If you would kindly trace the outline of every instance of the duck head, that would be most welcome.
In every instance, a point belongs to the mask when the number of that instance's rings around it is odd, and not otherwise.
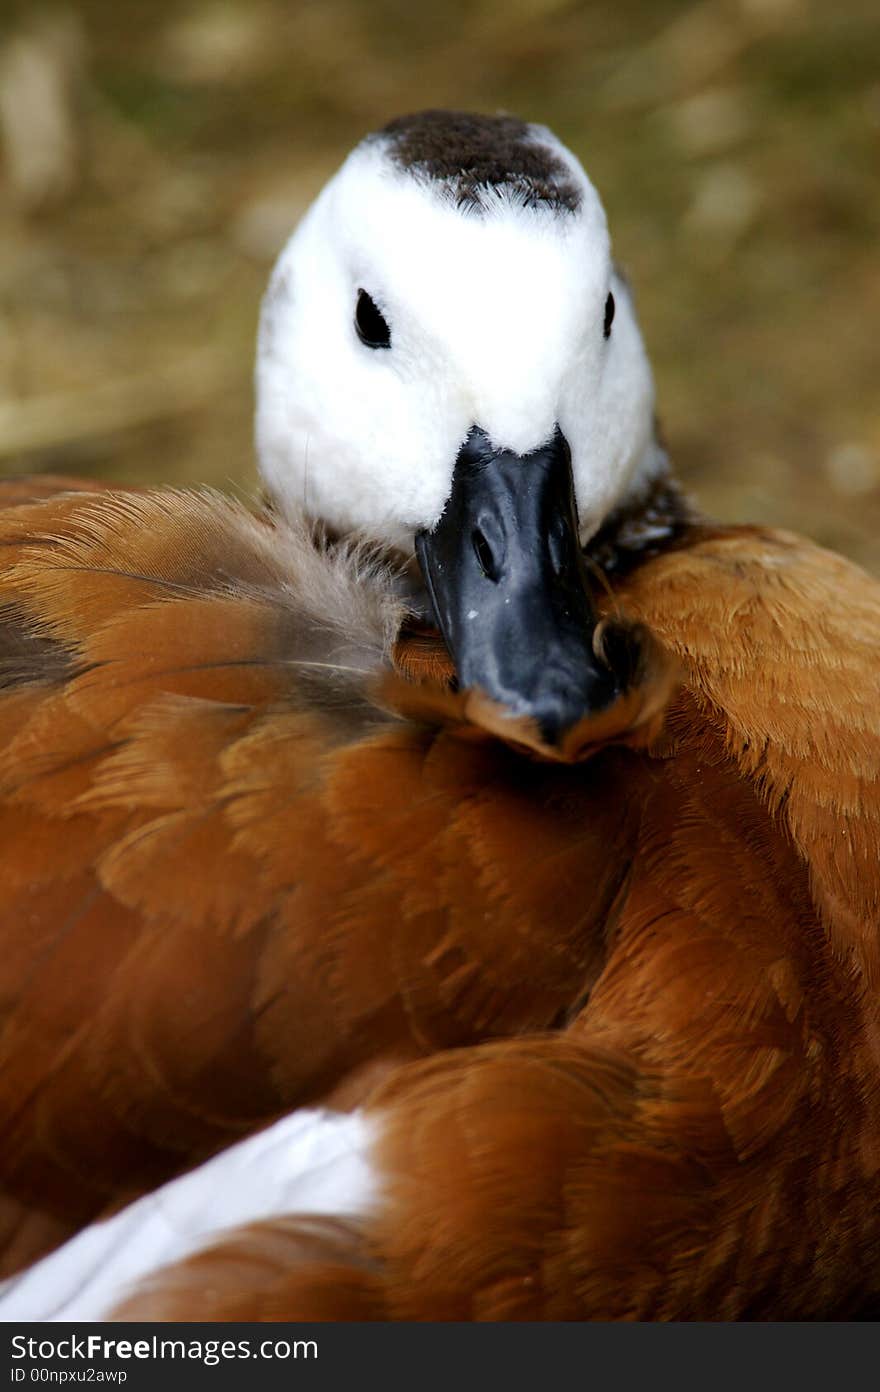
[[[509,118],[426,112],[397,120],[361,143],[319,195],[280,256],[263,303],[257,363],[257,449],[263,479],[283,513],[308,512],[333,528],[418,557],[430,608],[452,656],[460,686],[478,690],[513,716],[531,719],[551,745],[583,717],[604,708],[619,694],[621,675],[600,652],[582,550],[610,516],[644,494],[667,465],[653,433],[653,380],[628,289],[615,270],[602,203],[578,161],[547,129]]]

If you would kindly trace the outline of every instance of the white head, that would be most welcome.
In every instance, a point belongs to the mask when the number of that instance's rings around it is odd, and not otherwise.
[[[497,449],[524,456],[549,442],[558,426],[570,447],[580,539],[585,543],[614,509],[642,492],[664,462],[653,435],[653,384],[629,292],[614,270],[603,206],[577,159],[545,128],[503,118],[432,112],[401,119],[357,147],[309,210],[278,260],[263,306],[257,366],[257,448],[263,478],[282,511],[307,511],[333,527],[411,551],[415,534],[436,524],[449,497],[458,450],[476,425]],[[375,344],[387,328],[390,346],[369,346],[359,334],[355,316]]]

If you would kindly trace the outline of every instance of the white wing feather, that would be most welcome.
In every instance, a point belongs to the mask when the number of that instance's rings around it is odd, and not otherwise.
[[[300,1110],[137,1201],[110,1218],[94,1224],[30,1268],[0,1284],[0,1321],[101,1321],[135,1284],[161,1267],[184,1258],[215,1240],[223,1230],[269,1217],[293,1213],[324,1213],[353,1218],[368,1212],[376,1197],[376,1181],[368,1159],[373,1129],[362,1115]]]

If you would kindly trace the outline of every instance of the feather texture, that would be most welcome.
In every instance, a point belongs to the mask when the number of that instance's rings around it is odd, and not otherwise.
[[[6,1322],[31,1319],[68,1321],[101,1319],[132,1281],[208,1245],[219,1224],[252,1222],[290,1208],[303,1215],[331,1204],[347,1206],[354,1216],[368,1211],[374,1199],[372,1177],[365,1158],[370,1128],[361,1117],[327,1114],[303,1109],[217,1155],[194,1173],[179,1178],[142,1197],[120,1213],[84,1230],[58,1251],[0,1285],[0,1319]],[[314,1259],[316,1245],[332,1236],[339,1242],[348,1230],[343,1222],[311,1222],[300,1216],[298,1233],[312,1235],[312,1245],[297,1254]]]
[[[608,798],[610,766],[590,786],[560,786],[545,766],[524,762],[498,744],[465,745],[456,737],[464,722],[445,686],[422,688],[395,676],[392,657],[404,612],[394,576],[355,548],[317,544],[306,532],[253,518],[243,508],[210,494],[69,494],[9,508],[0,524],[4,633],[33,645],[29,662],[1,697],[0,803],[4,872],[0,1107],[5,1143],[0,1169],[7,1271],[14,1269],[110,1206],[142,1192],[296,1105],[324,1100],[352,1106],[395,1062],[497,1033],[547,1027],[598,969],[603,919],[620,886],[623,850],[634,827],[632,810]],[[403,719],[398,706],[421,693],[422,723]],[[546,914],[548,903],[566,915],[562,927]]]
[[[643,654],[630,690],[551,763],[537,736],[454,688],[432,636],[408,631],[400,586],[380,567],[206,495],[61,496],[4,513],[0,565],[7,643],[33,643],[0,701],[4,884],[0,1103],[7,1271],[93,1218],[290,1109],[307,1104],[366,1105],[378,1138],[372,1156],[383,1201],[356,1229],[298,1223],[290,1213],[235,1234],[151,1284],[124,1312],[152,1318],[815,1318],[845,1311],[880,1291],[880,1071],[877,986],[880,787],[880,588],[853,565],[787,534],[694,525],[674,546],[630,571],[600,603],[610,624],[628,624]]]

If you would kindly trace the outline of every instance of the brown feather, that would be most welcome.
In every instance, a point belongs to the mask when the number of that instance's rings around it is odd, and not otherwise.
[[[360,1232],[339,1220],[298,1218],[258,1224],[240,1231],[232,1241],[210,1249],[143,1289],[134,1297],[137,1320],[165,1320],[167,1310],[174,1310],[180,1293],[188,1300],[195,1319],[206,1321],[253,1320],[267,1321],[282,1320],[293,1296],[304,1321],[383,1319],[381,1286]],[[298,1278],[298,1271],[307,1266],[310,1275],[307,1290]],[[129,1317],[124,1303],[113,1316],[124,1321]]]
[[[476,694],[456,692],[435,637],[407,632],[395,577],[359,555],[261,521],[216,498],[163,494],[59,499],[12,509],[1,522],[4,621],[31,641],[63,645],[65,663],[37,660],[0,701],[0,807],[6,838],[4,1029],[0,1037],[7,1270],[96,1214],[303,1101],[367,1099],[383,1130],[377,1158],[387,1200],[358,1234],[282,1219],[247,1230],[157,1280],[124,1308],[130,1318],[819,1318],[880,1293],[880,1032],[877,1019],[880,792],[880,587],[852,565],[795,538],[753,529],[693,528],[671,548],[630,571],[600,603],[641,653],[621,702],[576,733],[561,762]]]
[[[450,1051],[398,1071],[372,1101],[384,1131],[377,1159],[388,1199],[363,1234],[377,1269],[353,1313],[351,1279],[338,1278],[342,1317],[385,1317],[409,1319],[730,1318],[826,1318],[848,1313],[880,1290],[880,1063],[876,984],[880,727],[880,587],[854,567],[796,538],[742,529],[691,534],[688,544],[635,570],[615,593],[615,604],[649,629],[680,664],[684,687],[669,709],[666,731],[646,753],[600,752],[572,784],[580,791],[609,770],[600,804],[636,797],[635,835],[608,855],[627,860],[627,877],[604,920],[606,945],[600,974],[562,1032]],[[502,888],[508,916],[523,888],[524,849],[505,813],[495,842],[470,825],[465,840]],[[176,1319],[205,1309],[200,1292],[221,1269],[209,1255],[176,1271],[162,1315]],[[325,1289],[320,1265],[294,1265],[277,1315],[295,1319]],[[509,827],[519,866],[512,876],[501,849]],[[579,829],[586,807],[571,803],[568,830]],[[497,769],[483,779],[487,804],[499,788]],[[262,1309],[253,1299],[234,1308],[242,1318]],[[553,908],[561,937],[568,921],[560,900]],[[548,842],[566,834],[546,821]],[[538,862],[554,860],[536,841]]]
[[[43,661],[0,704],[10,737],[0,757],[0,813],[6,833],[4,1017],[0,1041],[0,1109],[10,1141],[0,1172],[10,1203],[23,1202],[39,1235],[61,1217],[73,1229],[101,1210],[157,1183],[294,1105],[329,1098],[356,1104],[393,1063],[492,1034],[549,1026],[591,982],[601,962],[603,919],[619,891],[635,806],[608,799],[611,766],[589,786],[561,787],[545,765],[530,765],[485,739],[479,751],[458,739],[468,717],[437,721],[446,686],[405,683],[393,670],[403,610],[393,575],[360,553],[254,517],[213,495],[109,493],[102,496],[65,495],[2,514],[2,583],[9,632],[24,627],[41,643],[64,645],[66,664]],[[424,702],[422,723],[401,718],[408,699]],[[37,1253],[26,1249],[19,1230],[12,1262]],[[561,927],[547,917],[547,904],[572,920]]]

